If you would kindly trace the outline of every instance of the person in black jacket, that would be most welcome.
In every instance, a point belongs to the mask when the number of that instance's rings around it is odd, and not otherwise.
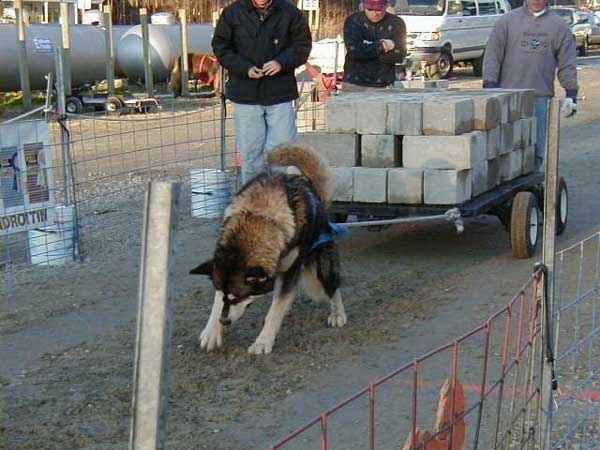
[[[220,64],[228,70],[225,94],[234,104],[237,145],[242,157],[242,182],[246,182],[266,169],[264,153],[282,143],[294,141],[297,133],[295,112],[292,101],[299,98],[294,70],[305,63],[310,53],[312,44],[308,23],[299,9],[287,0],[237,0],[223,10],[216,26],[212,42],[213,51]]]
[[[363,10],[348,16],[344,24],[344,40],[346,48],[346,56],[344,66],[344,92],[366,90],[370,88],[383,88],[392,85],[396,78],[396,72],[395,65],[404,61],[406,54],[406,27],[403,20],[387,11],[388,0],[362,0]]]

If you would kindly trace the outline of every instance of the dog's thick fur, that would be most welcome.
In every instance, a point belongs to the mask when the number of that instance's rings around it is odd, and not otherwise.
[[[196,267],[189,273],[210,275],[216,291],[214,302],[208,323],[200,335],[201,347],[210,351],[222,345],[223,326],[237,320],[257,297],[273,291],[273,299],[262,330],[255,342],[247,351],[254,354],[270,353],[284,317],[292,304],[298,283],[302,281],[307,294],[314,299],[329,298],[331,309],[328,324],[339,328],[347,322],[340,292],[339,258],[336,245],[332,240],[313,248],[320,235],[329,231],[325,208],[329,198],[330,175],[327,163],[311,148],[295,144],[285,144],[274,149],[268,156],[268,163],[273,166],[296,166],[302,175],[278,173],[259,175],[242,188],[226,211],[213,258]]]

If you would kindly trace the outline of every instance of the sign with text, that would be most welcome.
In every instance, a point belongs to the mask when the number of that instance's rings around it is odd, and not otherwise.
[[[52,150],[50,139],[49,124],[44,120],[36,120],[23,122],[0,125],[0,235],[15,233],[37,228],[53,223],[53,212],[55,204],[52,160]]]
[[[318,10],[319,8],[319,0],[302,0],[302,8],[300,9],[307,10]]]

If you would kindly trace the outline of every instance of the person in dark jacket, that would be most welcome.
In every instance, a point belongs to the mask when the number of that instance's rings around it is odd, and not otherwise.
[[[392,85],[396,78],[396,70],[395,65],[404,61],[406,54],[406,26],[402,19],[386,11],[388,0],[362,0],[363,10],[348,16],[344,25],[344,40],[346,48],[346,56],[344,66],[344,91],[357,91],[372,88],[383,88]]]
[[[294,70],[305,63],[310,53],[312,44],[308,23],[299,9],[287,0],[237,0],[224,9],[217,23],[212,42],[213,51],[219,62],[229,72],[224,95],[234,103],[234,109],[237,145],[242,157],[242,181],[246,182],[266,169],[264,154],[279,144],[294,141],[297,133],[295,112],[292,101],[299,98]]]

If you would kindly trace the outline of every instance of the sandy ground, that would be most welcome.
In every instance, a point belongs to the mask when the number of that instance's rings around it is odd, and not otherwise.
[[[262,448],[367,384],[368,380],[389,371],[469,330],[510,300],[531,273],[534,260],[513,260],[507,233],[495,218],[483,217],[467,221],[465,234],[459,235],[446,223],[392,227],[380,232],[354,231],[341,244],[344,280],[343,293],[350,323],[340,331],[326,327],[327,306],[297,299],[270,356],[255,358],[245,352],[259,331],[268,306],[266,301],[250,309],[242,322],[227,333],[224,350],[208,355],[199,350],[197,337],[208,316],[212,297],[208,281],[186,275],[189,268],[210,255],[216,234],[215,223],[193,219],[183,211],[177,245],[177,296],[173,335],[168,448],[211,450]],[[14,275],[10,288],[4,283],[0,352],[3,406],[1,427],[5,449],[110,449],[126,447],[130,422],[130,409],[142,196],[139,190],[128,191],[126,196],[99,205],[90,200],[83,219],[93,225],[93,233],[83,239],[91,250],[83,263],[61,268],[46,268]],[[565,121],[561,134],[561,167],[570,191],[569,227],[558,241],[559,248],[582,239],[600,228],[600,208],[597,145],[600,128],[600,71],[598,65],[583,65],[579,73],[586,98],[575,120]],[[363,402],[329,426],[338,430],[334,448],[365,448],[368,405]],[[408,422],[411,403],[401,381],[394,388],[380,394],[386,409],[395,413],[380,418],[382,424]],[[427,367],[426,407],[418,414],[425,426],[431,426],[435,396],[450,365],[446,358]],[[400,448],[405,441],[407,428],[389,426],[380,432],[381,448]],[[466,381],[479,365],[478,342],[467,344],[463,367]],[[318,448],[318,436],[313,433],[293,448]],[[123,173],[116,156],[108,174]],[[121,224],[127,231],[115,236],[115,224]],[[91,178],[101,171],[89,170]]]

